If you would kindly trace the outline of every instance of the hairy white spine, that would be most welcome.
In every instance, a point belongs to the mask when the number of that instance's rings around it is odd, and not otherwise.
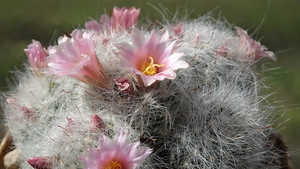
[[[274,131],[268,121],[271,108],[261,104],[261,98],[258,94],[260,86],[253,59],[247,57],[239,47],[239,40],[231,27],[217,20],[205,16],[195,20],[185,21],[180,25],[178,32],[172,32],[175,25],[165,25],[184,45],[180,50],[185,53],[182,59],[189,63],[189,68],[176,70],[177,77],[171,80],[167,79],[156,84],[151,88],[140,90],[140,86],[134,84],[135,95],[125,95],[120,92],[113,80],[116,77],[131,77],[128,70],[118,67],[120,60],[115,54],[117,50],[116,45],[122,42],[132,43],[129,32],[98,33],[96,53],[105,71],[107,83],[112,86],[107,89],[88,85],[70,77],[57,78],[50,76],[35,75],[27,63],[24,71],[16,72],[15,76],[18,81],[11,91],[5,94],[2,98],[11,100],[3,105],[5,112],[7,126],[12,134],[15,146],[21,150],[22,156],[20,160],[21,168],[31,168],[26,160],[32,157],[41,157],[46,156],[52,158],[54,168],[58,169],[71,168],[83,168],[83,164],[78,158],[90,148],[95,148],[98,144],[99,133],[90,131],[90,122],[93,115],[97,114],[105,123],[105,127],[102,131],[110,137],[122,129],[129,134],[131,140],[135,142],[140,140],[154,150],[152,154],[140,168],[187,168],[256,168],[280,167],[271,161],[278,156],[277,150],[272,148],[273,142],[268,138]],[[227,51],[218,51],[225,45]],[[151,33],[145,30],[146,37]]]

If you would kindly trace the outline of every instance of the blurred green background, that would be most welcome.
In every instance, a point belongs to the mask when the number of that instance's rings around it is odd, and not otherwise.
[[[23,49],[30,44],[32,39],[39,40],[45,47],[54,43],[58,37],[62,35],[62,31],[66,31],[70,32],[74,29],[82,25],[91,18],[97,18],[106,11],[108,13],[115,6],[122,7],[124,6],[129,7],[134,6],[141,9],[140,22],[145,18],[149,18],[154,21],[161,19],[161,14],[150,5],[151,4],[162,9],[160,6],[175,14],[176,10],[183,12],[187,8],[190,12],[189,18],[193,19],[212,11],[212,15],[216,18],[226,19],[229,23],[249,30],[249,34],[254,33],[253,38],[257,40],[261,38],[261,43],[267,47],[276,54],[278,61],[264,60],[257,63],[263,65],[268,68],[276,68],[271,71],[267,71],[264,76],[271,77],[265,83],[269,88],[262,92],[267,93],[275,93],[269,98],[273,105],[279,106],[276,118],[280,117],[276,123],[278,127],[278,124],[289,119],[289,121],[279,126],[277,129],[285,135],[290,148],[295,168],[300,167],[300,157],[299,153],[300,147],[300,111],[299,107],[300,93],[300,51],[300,0],[204,0],[150,0],[146,1],[140,0],[25,0],[0,0],[0,90],[4,91],[8,89],[8,84],[6,79],[10,79],[9,71],[19,68],[22,62],[27,59]]]

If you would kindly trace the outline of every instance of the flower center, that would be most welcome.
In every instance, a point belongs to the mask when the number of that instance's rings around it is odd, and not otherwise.
[[[104,169],[122,169],[123,168],[121,164],[119,162],[115,161],[112,160]]]
[[[146,61],[147,62],[144,62],[141,68],[141,72],[146,75],[151,76],[156,74],[157,72],[157,71],[156,67],[160,67],[164,66],[164,64],[158,65],[160,64],[154,64],[154,60],[153,57],[149,56],[150,60],[150,63]]]

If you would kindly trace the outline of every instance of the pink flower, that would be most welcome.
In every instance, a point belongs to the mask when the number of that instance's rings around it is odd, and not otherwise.
[[[29,107],[23,106],[21,108],[21,112],[22,112],[26,119],[31,120],[35,119],[35,118],[37,114],[37,112],[35,110],[31,109],[27,108]]]
[[[107,31],[111,29],[111,20],[109,16],[107,15],[102,15],[100,19],[100,23],[94,20],[86,22],[85,25],[86,29],[91,30],[97,31],[101,31],[103,32]]]
[[[67,116],[67,124],[65,128],[64,128],[67,132],[72,133],[73,133],[73,132],[75,128],[75,124],[72,118],[68,118]]]
[[[178,24],[173,27],[170,28],[172,29],[174,34],[177,36],[183,36],[184,34],[184,28],[183,30],[184,23],[183,22],[179,22]]]
[[[96,114],[92,115],[92,117],[90,123],[90,131],[95,133],[99,131],[100,131],[100,130],[105,128],[105,124],[101,118]]]
[[[89,21],[85,23],[85,25],[86,29],[90,30],[99,31],[101,30],[101,24],[98,22],[94,20],[90,21]]]
[[[89,149],[89,154],[84,155],[79,158],[84,162],[86,169],[134,169],[141,165],[143,162],[149,155],[153,151],[147,147],[138,147],[141,142],[130,143],[124,131],[122,131],[112,139],[109,138],[102,134],[100,135],[99,142],[99,148],[93,148]]]
[[[141,84],[145,86],[149,86],[158,80],[161,81],[166,78],[170,79],[174,79],[176,77],[176,73],[173,71],[180,68],[184,68],[188,67],[188,63],[184,61],[178,59],[184,54],[178,51],[182,44],[175,39],[170,39],[169,33],[165,29],[160,31],[151,33],[148,39],[145,38],[141,31],[137,29],[133,29],[132,36],[132,46],[128,43],[122,43],[117,46],[119,50],[118,54],[122,58],[121,65],[123,67],[130,69],[132,74],[137,76],[138,80]]]
[[[96,51],[92,32],[79,30],[75,30],[71,33],[72,39],[65,36],[59,39],[58,45],[49,48],[49,59],[48,64],[49,68],[48,73],[55,75],[58,77],[69,76],[79,80],[85,83],[95,85],[104,85],[104,79],[103,68],[96,55]]]
[[[268,49],[266,47],[260,44],[260,42],[258,42],[250,38],[246,31],[238,27],[235,27],[236,31],[237,29],[237,34],[239,35],[240,39],[240,43],[241,47],[245,52],[247,57],[254,57],[254,60],[257,60],[264,57],[267,57],[275,61],[277,59],[273,52],[269,51],[265,51]]]
[[[27,49],[24,49],[25,52],[27,56],[28,56],[29,62],[31,66],[35,72],[35,73],[39,74],[40,73],[39,70],[47,67],[47,61],[48,53],[46,49],[42,47],[41,43],[38,41],[32,40],[32,42],[28,47]]]
[[[129,9],[128,9],[124,7],[120,9],[116,7],[113,8],[113,9],[111,21],[111,26],[112,24],[113,29],[118,30],[122,28],[129,29],[135,24],[137,20],[140,13],[140,9],[137,9],[133,7]]]
[[[128,9],[124,7],[120,9],[116,7],[114,7],[112,11],[112,16],[110,17],[107,15],[102,15],[100,19],[100,23],[94,20],[90,21],[86,23],[85,24],[86,29],[97,31],[104,32],[112,30],[118,31],[123,29],[128,30],[132,28],[136,22],[140,13],[140,9],[137,9],[133,7],[129,9]]]
[[[53,159],[50,157],[33,157],[31,158],[30,158],[26,161],[35,169],[52,169],[52,167]]]
[[[6,102],[11,105],[12,104],[14,104],[16,100],[13,98],[8,98],[7,97]]]
[[[114,78],[114,80],[118,87],[118,89],[121,93],[126,94],[133,94],[134,90],[132,83],[126,78],[123,78],[118,77]]]
[[[217,49],[216,54],[220,56],[226,57],[228,52],[228,49],[225,43],[224,45],[223,45]]]

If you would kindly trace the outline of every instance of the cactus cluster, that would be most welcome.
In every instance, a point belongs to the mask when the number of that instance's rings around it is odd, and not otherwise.
[[[275,53],[267,51],[267,48],[251,38],[245,30],[205,16],[195,19],[157,25],[136,24],[140,10],[135,8],[116,8],[112,9],[112,16],[102,15],[100,21],[93,20],[86,23],[84,28],[77,29],[60,37],[55,45],[44,48],[40,42],[34,40],[25,50],[29,60],[24,69],[15,73],[16,83],[9,92],[3,94],[3,107],[5,112],[6,124],[21,155],[19,161],[20,168],[57,169],[75,168],[128,169],[140,168],[149,169],[161,168],[180,169],[205,168],[281,168],[280,159],[283,152],[274,146],[275,141],[270,137],[276,133],[268,117],[272,114],[272,107],[261,102],[266,98],[259,95],[261,80],[255,67],[256,61],[266,57],[276,61]]]

